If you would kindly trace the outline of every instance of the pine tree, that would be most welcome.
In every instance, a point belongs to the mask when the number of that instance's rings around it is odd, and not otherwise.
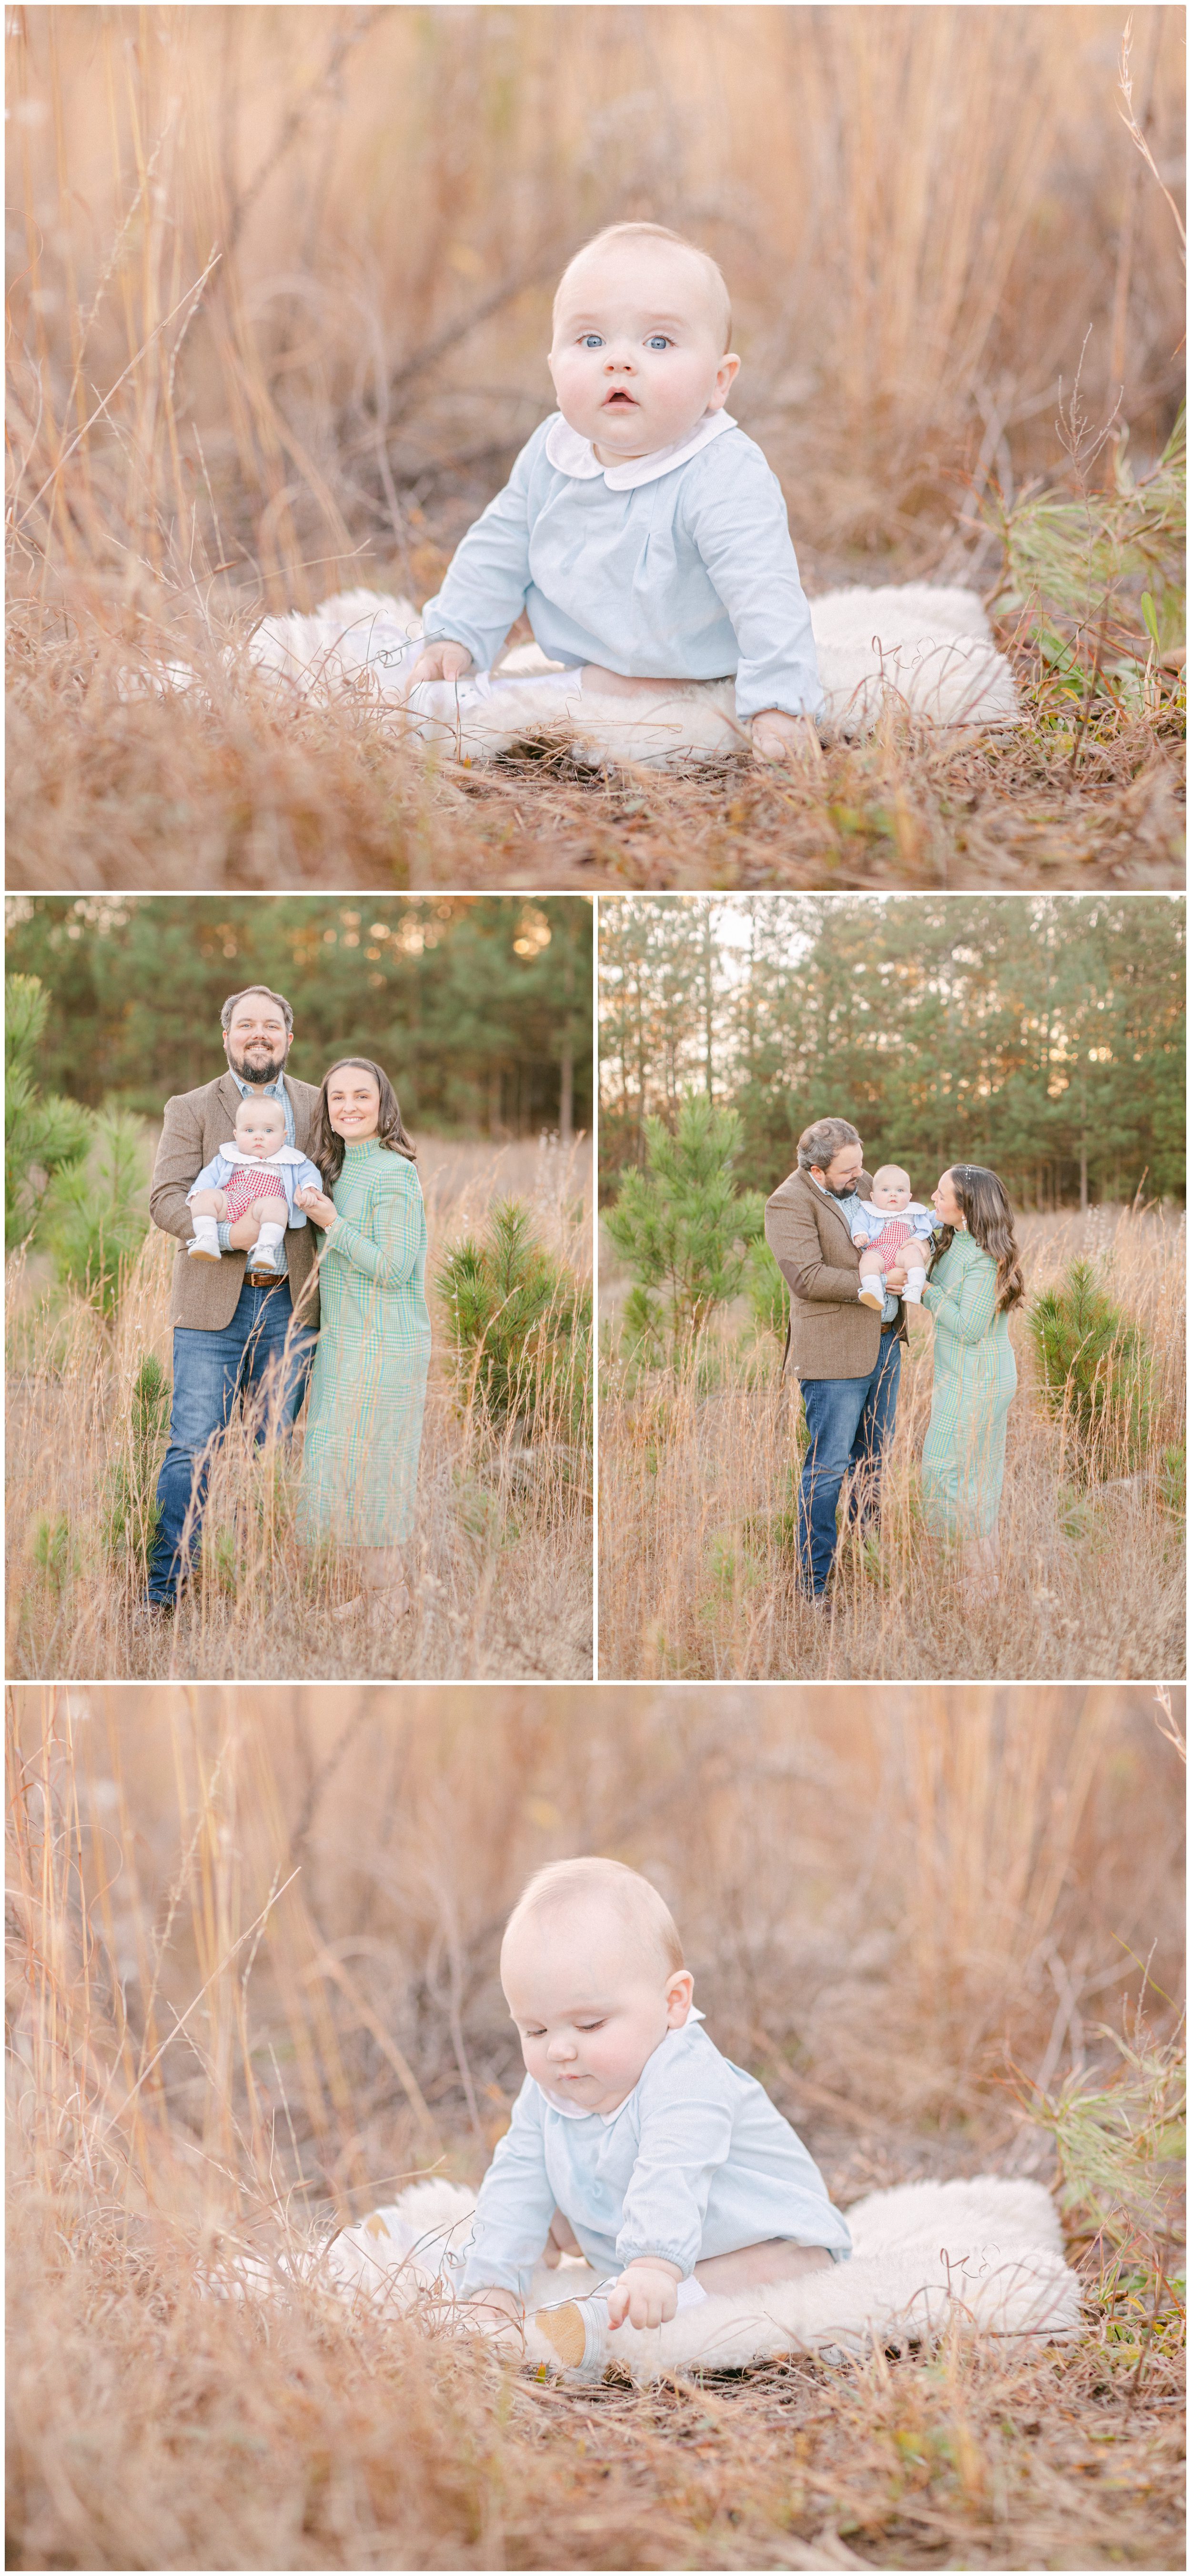
[[[6,979],[5,1057],[6,1061],[5,1185],[6,1250],[31,1234],[53,1175],[66,1172],[85,1156],[91,1136],[91,1119],[78,1102],[41,1092],[33,1076],[51,1000],[38,977],[13,975]]]
[[[764,1201],[758,1191],[737,1192],[733,1169],[740,1150],[741,1124],[736,1112],[718,1108],[704,1095],[695,1093],[680,1100],[674,1135],[657,1117],[645,1122],[647,1172],[626,1172],[616,1203],[605,1219],[609,1236],[634,1271],[635,1288],[625,1311],[628,1328],[646,1343],[656,1338],[663,1323],[676,1345],[698,1332],[715,1306],[738,1294],[745,1274],[746,1247],[761,1234]],[[652,1292],[664,1292],[660,1308]]]

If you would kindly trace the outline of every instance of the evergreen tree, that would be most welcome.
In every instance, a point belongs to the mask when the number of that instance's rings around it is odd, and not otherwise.
[[[74,1101],[40,1091],[33,1070],[40,1057],[50,998],[38,978],[13,974],[6,978],[5,1060],[6,1064],[5,1174],[6,1249],[11,1249],[32,1232],[46,1191],[55,1174],[68,1172],[86,1155],[92,1124],[85,1110]]]
[[[656,1338],[663,1320],[675,1343],[697,1333],[714,1307],[737,1295],[744,1277],[747,1246],[759,1236],[764,1219],[761,1193],[737,1190],[733,1168],[740,1151],[740,1120],[733,1111],[716,1108],[704,1095],[690,1094],[679,1102],[674,1135],[658,1117],[646,1122],[647,1173],[625,1172],[616,1203],[605,1218],[608,1234],[633,1271],[635,1286],[625,1311],[629,1329],[648,1342]],[[654,1300],[657,1289],[664,1293],[661,1308]]]

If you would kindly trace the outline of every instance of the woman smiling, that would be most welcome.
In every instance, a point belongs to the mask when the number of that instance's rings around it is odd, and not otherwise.
[[[414,1155],[392,1086],[382,1069],[369,1059],[343,1059],[330,1068],[321,1087],[321,1139],[314,1149],[330,1194],[310,1189],[300,1195],[308,1216],[325,1234],[319,1269],[322,1323],[311,1379],[305,1434],[300,1526],[307,1543],[333,1538],[352,1551],[364,1589],[349,1608],[363,1600],[385,1621],[410,1608],[400,1551],[412,1527],[430,1346],[430,1325],[423,1284],[428,1233]]]

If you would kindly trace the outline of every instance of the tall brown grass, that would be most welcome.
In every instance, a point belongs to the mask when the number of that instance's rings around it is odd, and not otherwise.
[[[826,1618],[799,1597],[792,1540],[801,1409],[796,1380],[779,1381],[777,1342],[751,1343],[736,1314],[709,1330],[680,1372],[635,1373],[618,1334],[616,1256],[601,1246],[600,1273],[608,1352],[600,1411],[600,1672],[610,1678],[758,1679],[985,1676],[1022,1677],[1179,1675],[1186,1667],[1182,1514],[1166,1456],[1184,1441],[1185,1227],[1157,1211],[1095,1209],[1085,1217],[1026,1216],[1018,1222],[1029,1296],[1051,1285],[1080,1251],[1107,1258],[1110,1294],[1143,1333],[1153,1359],[1155,1399],[1145,1461],[1137,1468],[1114,1447],[1110,1423],[1085,1477],[1078,1474],[1072,1424],[1040,1403],[1023,1308],[1010,1318],[1020,1385],[1009,1419],[998,1596],[975,1603],[962,1592],[959,1569],[923,1533],[917,1470],[931,1406],[932,1338],[925,1316],[912,1316],[884,1485],[879,1549],[843,1540]]]
[[[8,1430],[9,1666],[14,1673],[96,1677],[359,1676],[586,1678],[592,1667],[592,1502],[589,1463],[543,1389],[533,1430],[513,1421],[499,1432],[485,1421],[475,1385],[449,1367],[445,1317],[431,1308],[434,1339],[413,1534],[405,1553],[412,1611],[388,1632],[345,1607],[358,1588],[341,1550],[306,1551],[294,1534],[300,1447],[270,1436],[256,1449],[257,1416],[250,1407],[237,1416],[213,1459],[197,1580],[172,1619],[149,1625],[142,1604],[141,1549],[114,1555],[104,1531],[114,1472],[135,1469],[133,1403],[136,1375],[147,1354],[171,1369],[170,1293],[176,1246],[154,1230],[136,1260],[110,1326],[91,1303],[30,1281],[12,1297]],[[501,1148],[428,1139],[419,1151],[430,1238],[428,1281],[445,1249],[473,1228],[496,1198],[522,1197],[540,1238],[582,1278],[591,1274],[587,1147],[547,1141]]]
[[[1175,221],[1117,113],[1122,24],[1099,8],[676,9],[394,10],[16,11],[8,40],[18,242],[10,291],[10,881],[30,886],[410,884],[698,882],[1010,883],[1095,868],[1109,881],[1177,881],[1179,709],[1092,725],[1077,762],[1034,656],[1020,659],[1030,720],[1018,742],[935,743],[892,722],[874,751],[837,754],[813,781],[587,790],[532,763],[467,788],[408,754],[368,703],[281,708],[244,681],[235,660],[261,611],[304,605],[360,579],[423,599],[552,396],[544,365],[551,288],[562,257],[601,222],[630,212],[690,228],[724,259],[736,301],[743,419],[784,479],[807,580],[959,576],[991,588],[997,548],[979,520],[990,493],[1066,466],[1054,423],[1079,374],[1085,424],[1116,422],[1093,475],[1127,429],[1135,462],[1158,453],[1178,397],[1182,296]],[[1130,63],[1136,100],[1159,171],[1173,181],[1180,151],[1180,70],[1169,12],[1133,12]],[[190,702],[123,697],[121,672],[182,657],[203,682]]]
[[[1085,2336],[1065,2352],[964,2350],[835,2370],[799,2361],[696,2389],[556,2391],[476,2346],[339,2311],[308,2290],[254,2314],[202,2295],[216,2245],[279,2253],[432,2169],[477,2178],[507,2118],[521,2064],[495,1974],[501,1922],[530,1868],[573,1850],[607,1850],[649,1871],[674,1907],[716,2041],[758,2072],[818,2155],[839,2200],[921,2173],[1054,2170],[1037,2094],[1077,2073],[1111,2086],[1118,2055],[1099,2025],[1131,2031],[1144,1992],[1154,2051],[1172,2030],[1182,1968],[1179,1762],[1153,1695],[1136,1689],[462,1690],[92,1689],[16,1690],[10,1712],[10,2560],[18,2566],[731,2567],[946,2563],[1003,2567],[1177,2564],[1179,2321],[1157,2283],[1173,2225],[1170,2167],[1155,2163],[1149,2237],[1111,2255],[1078,2207],[1069,2220],[1088,2295]]]

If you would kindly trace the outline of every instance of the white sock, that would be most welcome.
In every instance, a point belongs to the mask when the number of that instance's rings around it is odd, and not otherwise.
[[[267,1220],[261,1223],[256,1243],[249,1257],[250,1266],[280,1267],[280,1254],[285,1232],[285,1223],[278,1221]]]
[[[906,1302],[920,1303],[923,1289],[926,1279],[925,1267],[920,1266],[908,1267],[905,1287],[902,1293]]]
[[[188,1249],[191,1253],[200,1253],[206,1257],[220,1258],[216,1218],[212,1215],[192,1216],[194,1239]]]
[[[883,1274],[867,1274],[861,1273],[858,1283],[858,1298],[878,1290],[883,1300],[886,1293]]]

